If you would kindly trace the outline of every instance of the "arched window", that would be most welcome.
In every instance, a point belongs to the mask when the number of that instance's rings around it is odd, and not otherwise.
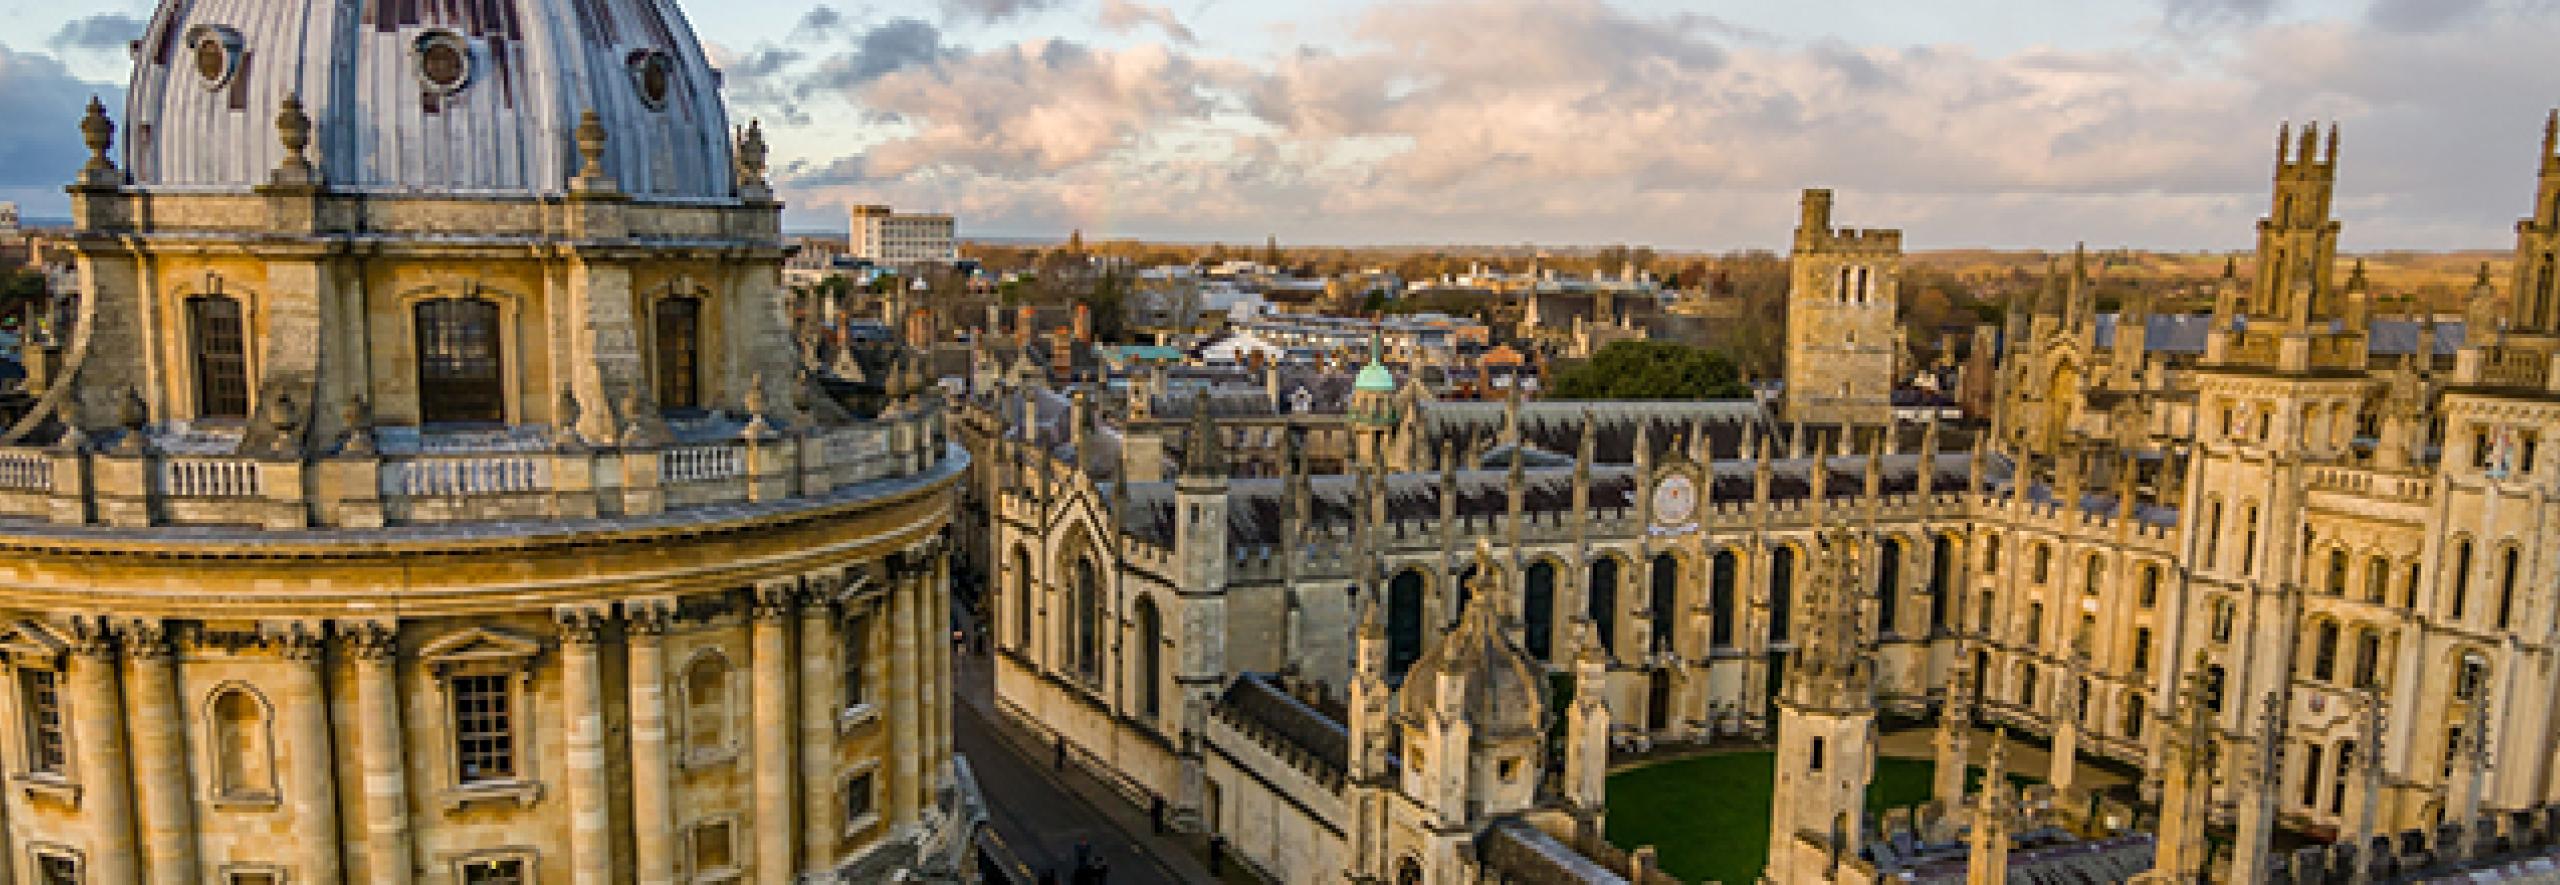
[[[1999,572],[2001,543],[1999,536],[1995,535],[1986,538],[1983,548],[1982,563],[1982,571],[1985,576],[1992,576]]]
[[[2348,584],[2348,554],[2342,549],[2333,549],[2328,556],[2328,571],[2327,590],[2330,595],[2342,597],[2346,595]]]
[[[2307,808],[2316,808],[2319,800],[2321,776],[2324,770],[2323,757],[2325,748],[2317,744],[2312,744],[2304,747],[2305,761],[2302,778],[2300,800],[2302,805]]]
[[[1737,571],[1737,557],[1731,550],[1718,550],[1712,561],[1710,596],[1711,614],[1711,644],[1718,647],[1730,647],[1734,642],[1736,614],[1735,610],[1736,602],[1735,584]]]
[[[2038,690],[2039,673],[2037,667],[2031,663],[2021,663],[2018,672],[2018,691],[2015,701],[2019,704],[2032,710],[2038,707]]]
[[[2145,697],[2139,691],[2125,693],[2123,706],[2124,720],[2121,731],[2128,738],[2139,739],[2142,734],[2146,711]]]
[[[2508,629],[2511,624],[2520,572],[2520,560],[2519,551],[2510,545],[2501,554],[2499,597],[2496,612],[2496,625],[2498,629]]]
[[[1028,551],[1018,545],[1013,552],[1012,568],[1014,645],[1017,650],[1028,653],[1031,648],[1036,606],[1033,591],[1032,563]]]
[[[2147,609],[2156,607],[2161,581],[2161,573],[2158,567],[2149,565],[2142,566],[2137,602],[2140,607]]]
[[[1161,618],[1152,598],[1142,597],[1136,602],[1132,640],[1136,646],[1135,687],[1139,711],[1144,718],[1155,719],[1160,713],[1160,654],[1163,638]]]
[[[1090,558],[1079,558],[1074,565],[1075,628],[1074,639],[1075,661],[1078,674],[1090,683],[1099,679],[1101,671],[1101,628],[1104,603],[1097,567]]]
[[[2374,604],[2382,604],[2386,601],[2390,576],[2390,562],[2382,556],[2375,556],[2368,559],[2365,580],[2365,601]]]
[[[1406,670],[1422,654],[1422,634],[1424,618],[1424,579],[1419,571],[1408,569],[1396,574],[1389,584],[1387,618],[1389,680],[1399,682]]]
[[[1770,638],[1772,642],[1786,642],[1791,640],[1792,604],[1792,580],[1795,567],[1795,550],[1792,546],[1780,545],[1773,551],[1769,597],[1770,615]]]
[[[2219,547],[2222,505],[2219,500],[2208,500],[2206,507],[2203,538],[2204,547],[2202,559],[2208,568],[2219,567]]]
[[[2355,743],[2352,739],[2339,741],[2332,754],[2333,762],[2332,782],[2328,811],[2332,814],[2343,814],[2348,786],[2355,766]]]
[[[2314,629],[2312,668],[2312,678],[2317,681],[2326,682],[2334,680],[2336,660],[2340,637],[2340,631],[2336,622],[2322,621]]]
[[[1671,651],[1676,633],[1678,600],[1679,560],[1668,552],[1656,555],[1651,564],[1651,584],[1649,602],[1652,619],[1651,651],[1658,654]]]
[[[2131,651],[2130,669],[2137,675],[2147,675],[2151,660],[2152,630],[2148,627],[2140,627],[2135,629]]]
[[[232,687],[221,690],[214,698],[209,713],[213,732],[215,794],[225,799],[257,801],[273,799],[276,795],[270,722],[264,701],[245,688]]]
[[[424,300],[415,306],[415,332],[418,361],[418,393],[421,421],[428,423],[499,423],[505,420],[503,379],[498,305],[488,300],[473,298]]]
[[[686,746],[689,753],[697,756],[726,753],[731,747],[729,695],[730,666],[719,652],[707,652],[697,657],[687,666],[684,676],[684,719]]]
[[[2050,570],[2052,554],[2051,545],[2038,543],[2034,546],[2031,570],[2031,583],[2042,584],[2049,582],[2051,577]]]
[[[1954,597],[1952,592],[1954,563],[1953,544],[1949,536],[1939,535],[1932,540],[1932,551],[1929,593],[1931,606],[1930,623],[1934,631],[1944,633],[1954,628],[1952,605]]]
[[[1552,660],[1554,607],[1556,567],[1552,561],[1541,560],[1531,564],[1526,570],[1524,596],[1524,637],[1527,651],[1539,661]]]
[[[2104,581],[2104,560],[2101,555],[2091,554],[2087,559],[2085,565],[2084,583],[2082,588],[2083,594],[2095,596],[2102,592]]]
[[[2028,604],[2024,636],[2025,645],[2035,646],[2040,644],[2045,610],[2044,605],[2040,602],[2032,602]]]
[[[692,297],[671,297],[658,300],[654,306],[653,338],[656,391],[659,406],[664,409],[693,409],[701,407],[699,368],[700,324],[703,301]]]
[[[245,324],[239,300],[224,295],[198,295],[186,299],[195,374],[196,414],[198,418],[246,418],[249,407]]]
[[[2457,542],[2450,579],[2448,610],[2450,618],[2459,619],[2463,617],[2466,609],[2468,586],[2472,569],[2472,544],[2467,538]]]
[[[2371,629],[2360,629],[2357,634],[2354,656],[2353,687],[2360,688],[2374,687],[2377,683],[2381,651],[2381,636]]]
[[[1899,600],[1901,593],[1901,563],[1903,556],[1903,543],[1897,538],[1888,537],[1880,544],[1876,591],[1878,595],[1878,635],[1892,635],[1900,632],[1898,628]]]
[[[2244,576],[2254,575],[2258,542],[2258,507],[2253,503],[2244,504],[2241,512],[2244,528],[2242,543],[2240,573]]]
[[[1615,654],[1614,638],[1615,634],[1619,564],[1614,557],[1602,556],[1590,562],[1585,615],[1591,622],[1603,650]]]

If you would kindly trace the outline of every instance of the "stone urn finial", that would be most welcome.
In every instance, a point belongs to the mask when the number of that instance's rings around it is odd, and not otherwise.
[[[92,154],[81,174],[85,184],[115,184],[116,168],[109,154],[114,142],[115,126],[109,117],[101,100],[93,96],[87,107],[80,126],[84,142]]]
[[[574,133],[576,144],[582,163],[575,182],[577,189],[587,191],[610,191],[614,186],[604,167],[604,156],[608,138],[608,133],[598,113],[591,108],[583,112]]]
[[[288,93],[282,101],[275,122],[279,140],[287,154],[280,163],[274,177],[278,184],[310,184],[313,178],[313,167],[306,154],[311,140],[313,121],[306,113],[297,93]]]
[[[752,120],[737,144],[738,185],[742,196],[764,196],[770,193],[767,178],[769,149],[761,129],[760,120]]]

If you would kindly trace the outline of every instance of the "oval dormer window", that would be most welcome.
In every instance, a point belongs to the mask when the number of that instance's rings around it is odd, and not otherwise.
[[[418,77],[425,88],[441,94],[450,94],[458,91],[468,84],[471,74],[471,58],[468,45],[461,36],[450,31],[436,30],[422,34],[416,41],[415,50]]]
[[[242,41],[238,34],[229,28],[216,25],[197,25],[189,30],[186,42],[195,71],[205,88],[215,90],[226,87],[236,74],[242,55]]]
[[[631,52],[627,62],[634,86],[643,103],[651,110],[664,110],[671,92],[674,73],[672,59],[664,52],[653,49],[644,49]]]

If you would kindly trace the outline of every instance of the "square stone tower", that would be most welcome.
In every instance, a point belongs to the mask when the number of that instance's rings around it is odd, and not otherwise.
[[[1892,418],[1891,393],[1897,349],[1896,311],[1902,255],[1900,230],[1832,228],[1830,218],[1832,195],[1828,189],[1807,189],[1801,199],[1802,214],[1792,247],[1786,359],[1786,418],[1814,423],[1885,424]]]

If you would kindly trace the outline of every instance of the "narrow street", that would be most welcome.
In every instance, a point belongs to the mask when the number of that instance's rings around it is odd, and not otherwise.
[[[1047,753],[1032,753],[1024,736],[1007,732],[993,706],[991,679],[985,659],[962,653],[953,659],[958,699],[953,715],[955,745],[974,767],[989,808],[989,825],[1034,878],[1046,871],[1055,873],[1060,884],[1068,882],[1081,843],[1108,861],[1110,885],[1176,885],[1212,881],[1199,857],[1180,837],[1152,835],[1143,809],[1133,808],[1081,771],[1058,772]]]

